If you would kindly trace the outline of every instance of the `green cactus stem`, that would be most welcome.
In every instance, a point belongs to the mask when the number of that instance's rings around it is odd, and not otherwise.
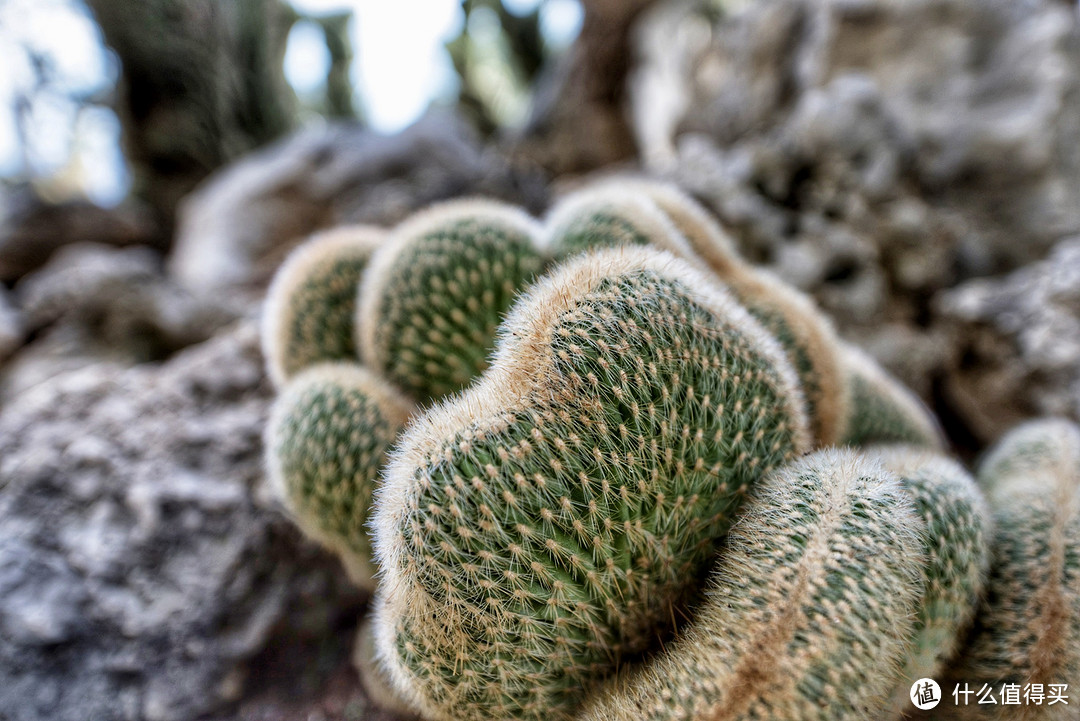
[[[587,689],[628,657],[647,648],[677,616],[714,555],[714,542],[728,531],[745,496],[762,475],[805,451],[810,443],[804,403],[795,374],[778,344],[718,283],[668,254],[651,249],[625,247],[594,252],[568,261],[531,289],[505,322],[492,367],[462,395],[429,411],[410,426],[387,470],[375,519],[376,553],[383,573],[376,619],[377,648],[397,688],[431,719],[569,719]]]
[[[297,248],[280,267],[270,285],[262,316],[262,345],[271,381],[278,387],[304,368],[321,361],[355,360],[357,356],[354,329],[357,284],[375,249],[384,241],[384,230],[365,226],[347,226],[318,234]]]
[[[381,373],[419,401],[433,400],[462,388],[486,367],[498,324],[519,292],[544,268],[538,248],[539,225],[523,211],[495,201],[461,200],[444,203],[413,216],[394,230],[389,241],[374,255],[361,284],[357,326],[362,357],[366,364]]]
[[[909,695],[911,685],[922,678],[941,679],[948,663],[954,658],[974,618],[984,587],[989,564],[990,510],[970,474],[956,462],[933,451],[911,446],[880,446],[867,449],[867,455],[881,461],[885,468],[899,475],[905,489],[914,501],[917,514],[925,528],[927,566],[924,575],[924,587],[915,626],[914,643],[894,694],[890,717],[899,718],[901,714],[914,711]]]
[[[372,494],[387,453],[412,410],[412,405],[388,384],[357,364],[326,363],[313,366],[289,381],[274,403],[266,433],[266,462],[270,486],[304,532],[339,555],[355,584],[370,591],[374,588],[374,568],[371,555],[371,544],[366,525],[371,509]]]
[[[842,721],[881,718],[912,633],[912,619],[920,596],[923,538],[917,513],[897,477],[879,464],[847,449],[825,449],[783,468],[758,483],[739,523],[732,530],[719,557],[708,593],[687,628],[665,650],[618,679],[593,698],[580,721],[716,721],[757,720]]]
[[[669,217],[648,197],[630,192],[614,183],[604,183],[578,190],[563,197],[550,210],[545,220],[545,248],[550,257],[560,260],[591,249],[627,246],[650,246],[667,251],[678,257],[692,261],[697,260],[693,250]]]
[[[880,367],[876,361],[852,345],[841,342],[839,347],[842,366],[849,388],[849,411],[839,443],[860,446],[878,443],[901,443],[941,450],[944,446],[942,435],[935,419],[918,397]]]
[[[1051,419],[1025,423],[1007,434],[983,461],[977,477],[987,492],[995,521],[987,593],[970,638],[944,687],[948,694],[955,683],[977,692],[988,684],[999,702],[996,706],[977,705],[973,697],[967,705],[952,706],[944,718],[975,719],[1075,720],[1078,716],[1076,692],[1080,689],[1080,427],[1070,421]],[[1000,704],[1004,684],[1016,684],[1020,689],[1039,683],[1042,693],[1051,694],[1050,684],[1068,685],[1069,705],[1023,703],[1019,707]]]

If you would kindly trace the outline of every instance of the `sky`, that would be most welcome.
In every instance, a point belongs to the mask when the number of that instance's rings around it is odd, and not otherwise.
[[[67,94],[102,98],[117,81],[117,61],[103,46],[99,30],[80,0],[0,0],[0,176],[55,176],[84,192],[90,199],[104,205],[113,205],[126,196],[130,183],[120,149],[120,127],[114,113],[104,108],[79,111]],[[365,120],[376,130],[392,133],[416,121],[433,100],[452,97],[457,81],[443,43],[460,33],[463,21],[459,0],[291,0],[297,9],[308,16],[353,9],[354,15],[350,30],[356,57],[351,73]],[[329,59],[316,25],[302,22],[294,26],[286,49],[285,76],[300,95],[316,93],[326,75]],[[29,47],[53,64],[56,93],[48,94],[35,103],[22,143],[13,107],[14,99],[33,85],[35,74],[23,47]],[[577,0],[549,0],[541,8],[541,26],[547,41],[556,46],[568,45],[581,25],[581,10]],[[511,12],[525,13],[535,9],[541,0],[506,0]]]

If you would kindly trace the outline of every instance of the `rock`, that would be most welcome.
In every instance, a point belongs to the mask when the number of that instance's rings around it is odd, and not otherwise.
[[[122,369],[97,364],[56,377],[19,395],[0,411],[0,716],[11,721],[125,720],[178,721],[225,709],[243,694],[247,663],[284,634],[325,638],[346,618],[356,617],[358,598],[338,564],[304,540],[282,515],[262,503],[261,435],[270,395],[253,323],[246,322],[161,364]],[[319,656],[293,658],[290,675],[298,677],[320,667]]]
[[[13,304],[9,293],[0,286],[0,364],[5,360],[21,346],[25,335],[25,323],[21,313]]]
[[[1059,243],[1045,261],[1032,264],[1002,278],[972,280],[941,295],[936,309],[950,326],[956,349],[956,362],[948,367],[945,390],[953,404],[963,412],[977,438],[988,444],[1021,420],[1035,416],[1066,416],[1080,421],[1080,236]]]
[[[22,187],[0,195],[0,282],[11,283],[46,263],[56,250],[70,243],[83,242],[117,246],[158,243],[160,231],[150,210],[134,201],[127,201],[117,208],[107,209],[82,201],[53,204],[42,201],[30,188]]]
[[[14,289],[22,313],[24,330],[35,335],[35,340],[20,351],[0,374],[0,398],[8,398],[61,372],[105,360],[120,365],[163,360],[179,350],[204,341],[247,310],[241,304],[222,298],[199,298],[163,276],[159,252],[144,246],[117,248],[93,244],[72,244],[60,249],[44,267],[24,277]]]
[[[320,228],[350,222],[389,225],[397,222],[411,211],[441,199],[470,194],[489,194],[539,210],[545,197],[542,183],[532,176],[513,171],[497,154],[484,151],[469,129],[456,117],[430,116],[395,136],[382,136],[355,126],[336,125],[303,131],[235,163],[210,178],[182,203],[170,271],[183,285],[198,292],[264,285],[290,249],[307,235]]]
[[[749,254],[772,265],[855,323],[870,324],[922,313],[928,293],[974,276],[1005,271],[1042,256],[1057,240],[1080,231],[1080,65],[1080,37],[1075,9],[1057,0],[1008,1],[931,0],[897,3],[880,0],[779,0],[718,11],[705,2],[664,3],[640,26],[640,64],[632,82],[635,126],[646,166],[671,176],[707,200],[739,236]]]

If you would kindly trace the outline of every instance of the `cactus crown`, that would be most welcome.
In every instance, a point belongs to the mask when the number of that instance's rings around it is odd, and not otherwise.
[[[437,719],[566,717],[580,699],[580,689],[609,672],[623,655],[642,650],[683,600],[748,489],[761,474],[807,448],[806,419],[794,374],[774,340],[718,287],[682,263],[649,249],[614,249],[579,258],[551,274],[529,293],[507,319],[492,368],[466,394],[430,411],[411,426],[388,469],[376,517],[377,554],[384,572],[380,650],[401,687],[415,689],[424,712]]]
[[[289,510],[303,531],[340,555],[355,584],[370,590],[374,587],[370,540],[366,528],[375,483],[387,452],[412,410],[411,404],[368,371],[355,364],[322,363],[301,372],[287,384],[275,402],[266,434],[267,465],[270,488]]]
[[[493,201],[467,200],[446,202],[418,214],[395,229],[390,240],[374,255],[361,283],[357,327],[363,360],[418,400],[436,399],[461,388],[486,367],[498,324],[518,293],[544,268],[537,246],[539,231],[536,222],[521,210]]]
[[[868,708],[882,707],[905,651],[918,594],[922,539],[915,511],[895,476],[878,465],[847,450],[819,451],[769,475],[756,485],[745,512],[724,543],[707,595],[686,630],[668,649],[597,697],[583,716],[583,721],[778,719],[864,719]]]
[[[362,226],[340,228],[317,235],[296,249],[276,273],[264,304],[261,335],[263,350],[271,380],[278,388],[303,368],[321,361],[355,360],[357,356],[353,330],[357,284],[373,253],[383,240],[385,234],[380,229]]]

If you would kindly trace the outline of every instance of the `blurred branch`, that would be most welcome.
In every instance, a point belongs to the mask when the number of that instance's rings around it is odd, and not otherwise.
[[[348,32],[353,15],[351,11],[311,18],[322,28],[330,58],[330,67],[327,75],[326,84],[325,115],[337,119],[355,119],[357,115],[354,103],[352,82],[350,76],[350,68],[354,55]]]
[[[86,0],[102,29],[107,44],[118,54],[123,69],[117,111],[122,123],[127,156],[132,168],[135,194],[148,201],[167,226],[171,226],[178,201],[214,169],[249,150],[279,136],[295,126],[295,97],[284,79],[283,61],[286,39],[296,15],[279,0]]]
[[[585,172],[601,166],[634,158],[636,148],[625,110],[625,87],[632,60],[631,36],[634,22],[654,0],[581,0],[585,13],[581,32],[569,52],[550,76],[541,78],[537,85],[532,118],[515,145],[515,155],[521,160],[538,165],[555,174]]]

